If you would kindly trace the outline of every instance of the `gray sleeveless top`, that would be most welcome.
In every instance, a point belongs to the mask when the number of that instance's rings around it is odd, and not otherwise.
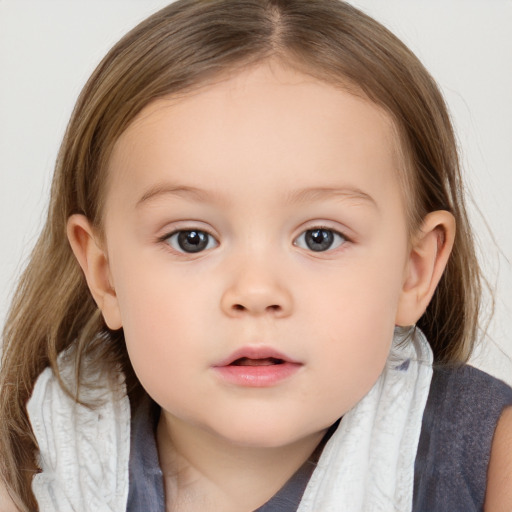
[[[471,366],[464,366],[457,368],[435,368],[424,415],[414,471],[414,483],[413,512],[469,512],[482,510],[485,494],[487,469],[494,430],[503,408],[512,404],[512,389],[501,381]],[[155,435],[155,430],[159,414],[158,407],[148,399],[142,402],[133,416],[129,474],[130,478],[127,512],[165,512],[163,477],[159,466]],[[254,512],[295,512],[325,443],[335,429],[338,424],[334,424],[310,458],[290,479],[277,494]]]
[[[413,512],[470,512],[483,510],[488,466],[493,436],[497,422],[504,407],[512,405],[512,389],[501,381],[471,366],[463,366],[457,369],[435,369],[423,418],[421,434],[416,458],[413,507]]]

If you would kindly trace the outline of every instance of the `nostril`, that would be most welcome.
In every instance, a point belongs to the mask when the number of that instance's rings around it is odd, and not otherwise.
[[[282,310],[282,307],[279,305],[270,305],[265,308],[266,311],[274,312],[278,312]],[[247,307],[241,304],[234,304],[232,307],[233,310],[240,311],[244,311],[248,309]]]

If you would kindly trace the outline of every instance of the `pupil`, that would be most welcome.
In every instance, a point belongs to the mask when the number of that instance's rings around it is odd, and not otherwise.
[[[305,236],[307,246],[312,250],[317,252],[322,251],[329,249],[333,242],[334,236],[332,232],[324,229],[308,230]]]
[[[206,233],[199,231],[184,231],[179,233],[178,237],[178,241],[180,248],[186,252],[192,253],[200,251],[207,247],[208,241],[208,236]]]

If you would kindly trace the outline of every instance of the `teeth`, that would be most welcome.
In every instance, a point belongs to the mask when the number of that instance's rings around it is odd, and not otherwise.
[[[283,361],[279,359],[270,357],[271,358],[253,359],[244,357],[238,359],[230,364],[237,366],[268,366],[278,364],[283,364]]]

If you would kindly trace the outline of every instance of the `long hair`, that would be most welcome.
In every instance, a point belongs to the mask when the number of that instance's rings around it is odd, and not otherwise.
[[[27,415],[26,404],[38,375],[48,365],[58,375],[57,355],[72,344],[76,344],[78,368],[85,355],[126,374],[130,393],[139,386],[129,364],[122,330],[110,332],[93,300],[66,238],[66,224],[70,214],[83,213],[101,233],[107,163],[114,143],[138,113],[154,99],[167,95],[184,93],[211,80],[272,57],[313,76],[361,94],[385,110],[393,120],[403,157],[402,184],[407,189],[409,229],[417,229],[428,212],[445,208],[455,216],[457,228],[454,249],[434,297],[418,324],[429,338],[437,363],[466,362],[476,339],[481,288],[480,273],[466,211],[456,145],[446,105],[433,79],[410,50],[383,26],[350,5],[339,0],[178,0],[142,22],[112,48],[88,81],[80,95],[70,121],[57,159],[47,220],[16,291],[3,334],[3,353],[0,383],[0,474],[20,510],[38,510],[30,485],[36,466],[37,445]]]

